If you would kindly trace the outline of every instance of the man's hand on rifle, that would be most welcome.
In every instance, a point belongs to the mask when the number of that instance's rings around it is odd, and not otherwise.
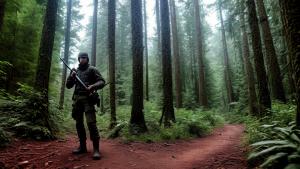
[[[71,77],[74,78],[75,78],[75,77],[77,73],[75,68],[73,68],[71,72]]]
[[[94,90],[94,85],[89,85],[87,88],[88,91],[91,92]]]

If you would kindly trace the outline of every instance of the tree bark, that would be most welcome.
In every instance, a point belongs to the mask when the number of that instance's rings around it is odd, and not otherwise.
[[[257,98],[255,86],[255,79],[252,64],[250,60],[250,54],[248,37],[247,30],[246,32],[245,17],[244,13],[245,7],[244,0],[243,0],[240,2],[241,8],[240,6],[241,10],[240,15],[241,27],[243,43],[243,56],[244,66],[246,77],[247,84],[248,88],[248,97],[249,109],[249,113],[254,116],[258,116],[259,114],[259,110],[257,104]]]
[[[162,43],[162,54],[161,52],[162,58],[163,80],[163,110],[162,114],[164,118],[164,125],[165,127],[169,127],[171,125],[170,121],[171,121],[175,122],[175,118],[174,111],[173,103],[172,82],[172,67],[171,54],[170,33],[170,25],[169,12],[169,8],[168,1],[164,0],[160,0],[161,23]]]
[[[109,0],[108,3],[108,45],[109,65],[109,69],[110,89],[110,107],[111,115],[110,126],[109,126],[111,129],[114,128],[117,122],[116,117],[116,94],[115,89],[116,91],[115,82],[115,30],[116,10],[116,4],[115,0]]]
[[[56,23],[57,14],[58,6],[58,0],[48,0],[47,2],[46,13],[44,19],[44,23],[41,37],[39,53],[38,60],[36,77],[35,82],[35,89],[40,92],[41,92],[43,101],[44,102],[43,107],[44,120],[46,124],[46,126],[51,132],[51,128],[49,124],[49,117],[48,102],[49,104],[48,95],[49,81],[51,64],[52,58],[52,54],[54,42]]]
[[[65,42],[64,55],[64,59],[67,64],[68,64],[69,59],[69,55],[70,39],[71,24],[72,8],[72,0],[68,0],[67,9],[67,15],[65,31]],[[62,81],[60,93],[59,105],[59,109],[63,109],[64,103],[65,88],[66,82],[67,71],[67,67],[63,64]]]
[[[145,88],[146,96],[146,100],[149,101],[149,78],[148,57],[148,41],[147,37],[148,39],[147,33],[148,35],[147,28],[147,15],[146,0],[142,0],[145,2],[143,2],[144,8],[144,32],[145,30],[144,35],[145,33],[144,37],[144,41],[145,57],[146,77],[146,90]]]
[[[179,50],[178,31],[177,27],[176,8],[175,2],[174,0],[170,0],[170,9],[172,29],[173,53],[174,57],[175,73],[175,80],[176,88],[175,86],[176,96],[176,106],[177,108],[181,108],[182,106],[182,93],[181,74],[180,59]]]
[[[294,80],[293,77],[293,71],[291,65],[290,67],[291,61],[291,60],[289,56],[288,51],[287,43],[285,38],[284,36],[283,38],[283,42],[284,46],[283,48],[287,51],[283,59],[284,61],[283,65],[284,64],[286,65],[288,70],[287,75],[289,87],[289,95],[291,95],[290,99],[294,99],[294,95],[296,91],[295,86]],[[285,35],[284,30],[282,30],[283,34],[283,36]],[[283,21],[282,22],[283,24]]]
[[[198,82],[199,87],[198,88],[199,101],[199,105],[204,107],[208,107],[208,103],[206,90],[205,79],[205,72],[203,59],[204,55],[203,57],[202,31],[200,14],[199,7],[199,2],[198,0],[194,0],[195,19],[195,23],[196,43],[196,53],[198,56],[198,63],[199,67]]]
[[[156,74],[160,77],[162,77],[162,71],[161,73],[162,67],[162,62],[161,64],[162,59],[161,54],[161,28],[160,11],[160,4],[159,0],[156,0],[155,9],[156,17],[157,33],[157,54],[158,74]],[[162,80],[159,80],[157,83],[158,90],[161,91],[162,91]]]
[[[0,0],[0,30],[1,32],[2,28],[4,18],[5,10],[6,0]]]
[[[296,123],[299,128],[300,126],[300,65],[300,31],[299,33],[300,27],[300,9],[298,6],[298,0],[279,0],[281,11],[284,29],[285,33],[285,37],[287,42],[289,53],[290,63],[291,69],[292,67],[294,81],[296,90],[296,100],[297,108]]]
[[[147,128],[145,123],[144,116],[143,107],[144,109],[143,100],[143,32],[142,5],[142,1],[140,0],[131,0],[131,11],[132,33],[132,43],[133,65],[133,69],[132,100],[132,107],[130,123],[133,130],[136,126],[137,127],[138,131],[131,131],[134,132],[138,132],[138,133],[147,131]]]
[[[47,3],[46,13],[45,16],[43,29],[41,39],[39,53],[37,68],[36,80],[35,81],[35,86],[37,90],[45,93],[46,98],[48,98],[48,94],[49,78],[51,65],[52,55],[55,33],[56,20],[58,4],[58,0],[48,0]]]
[[[157,30],[158,42],[158,47],[157,45],[158,49],[158,55],[160,59],[161,47],[161,28],[160,13],[160,5],[159,1],[161,0],[156,0],[156,7],[155,5],[156,17]]]
[[[91,64],[92,66],[96,66],[96,57],[97,59],[96,55],[97,49],[96,51],[97,41],[97,30],[98,18],[97,20],[98,12],[98,0],[94,0],[94,6],[93,21],[92,38],[92,49]]]
[[[259,104],[261,107],[261,113],[266,111],[266,108],[271,108],[271,102],[267,79],[264,62],[263,57],[261,40],[259,27],[258,25],[258,21],[255,6],[255,1],[253,0],[247,0],[247,4],[249,15],[249,23],[251,31],[252,42],[252,46],[254,55],[254,60],[258,85],[258,92]]]
[[[264,44],[266,52],[266,60],[268,71],[268,75],[270,87],[270,91],[273,98],[283,102],[285,103],[286,99],[283,85],[282,80],[280,68],[278,62],[277,56],[274,45],[272,36],[268,19],[265,7],[264,2],[263,0],[256,0],[258,15],[259,13],[260,22]]]
[[[222,38],[224,59],[224,77],[226,86],[227,94],[227,99],[228,103],[234,102],[234,97],[232,83],[230,72],[229,60],[228,55],[228,51],[226,39],[226,35],[224,25],[222,11],[221,1],[219,0],[219,12],[221,23]]]

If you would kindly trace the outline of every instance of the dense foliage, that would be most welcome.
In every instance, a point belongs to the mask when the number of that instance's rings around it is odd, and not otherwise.
[[[146,124],[148,128],[149,132],[139,135],[133,135],[129,132],[129,128],[128,119],[130,116],[130,106],[122,106],[118,108],[117,117],[119,126],[116,127],[116,130],[110,130],[106,128],[109,124],[109,115],[105,114],[99,115],[98,119],[100,128],[104,137],[113,138],[117,137],[121,137],[123,141],[135,141],[152,142],[168,140],[185,139],[196,137],[202,137],[210,133],[213,129],[217,127],[221,127],[224,123],[224,119],[220,114],[213,110],[209,111],[204,111],[200,109],[193,110],[179,109],[176,110],[177,120],[176,118],[176,123],[173,124],[171,128],[165,128],[159,125],[159,121],[160,117],[159,108],[153,103],[147,102],[145,106],[145,114]]]
[[[226,114],[225,118],[228,122],[233,123],[244,123],[246,126],[246,134],[244,138],[244,144],[246,145],[250,144],[249,163],[253,166],[260,164],[262,168],[272,168],[280,166],[279,168],[292,167],[296,168],[299,164],[297,159],[299,155],[299,135],[300,137],[298,128],[296,128],[294,120],[295,118],[295,105],[291,104],[284,104],[279,102],[275,102],[272,106],[272,114],[258,119],[251,116],[245,116],[240,114],[240,110],[237,109],[236,110]]]
[[[296,127],[294,123],[289,123],[289,127],[278,127],[278,124],[274,122],[274,124],[268,125],[263,125],[262,131],[264,134],[263,141],[257,142],[251,145],[254,149],[254,152],[250,154],[248,158],[249,162],[260,159],[258,160],[264,159],[264,162],[260,166],[263,168],[278,168],[291,169],[295,169],[300,167],[300,154],[299,150],[300,146],[300,130]]]
[[[115,50],[115,85],[116,98],[112,98],[108,85],[100,91],[101,103],[97,119],[103,135],[109,138],[121,137],[126,141],[138,140],[148,142],[202,137],[211,132],[213,128],[222,125],[224,116],[227,122],[244,123],[246,127],[245,143],[251,143],[249,161],[264,168],[270,168],[279,165],[290,169],[299,165],[299,130],[295,125],[299,124],[299,84],[297,71],[299,67],[296,56],[297,41],[293,41],[288,19],[293,19],[286,10],[290,7],[280,1],[266,0],[257,2],[253,0],[217,0],[210,2],[199,0],[172,0],[170,4],[157,0],[148,7],[143,19],[148,19],[148,32],[140,32],[143,23],[132,22],[132,1],[116,0],[116,24]],[[64,134],[63,132],[73,130],[74,123],[71,118],[72,90],[64,90],[62,75],[63,69],[58,57],[64,55],[67,12],[65,0],[58,1],[57,21],[55,25],[55,36],[52,56],[47,57],[52,59],[49,75],[49,89],[46,100],[43,93],[34,89],[36,76],[38,70],[43,33],[44,21],[47,21],[46,10],[51,0],[2,0],[5,5],[0,16],[0,145],[6,144],[14,137],[30,137],[36,139],[51,139]],[[93,16],[87,17],[80,0],[73,0],[71,16],[70,45],[68,62],[71,67],[77,67],[77,55],[79,51],[91,52],[92,40]],[[104,0],[99,0],[96,45],[97,51],[96,66],[108,83],[111,76],[109,69],[112,63],[108,56],[109,51],[108,40],[109,27],[108,2]],[[139,86],[149,87],[149,101],[138,100],[144,104],[144,108],[139,104],[139,111],[143,116],[149,132],[143,133],[132,133],[130,127],[131,109],[137,96],[146,97],[141,87],[137,94],[134,93],[133,77],[135,73],[140,73]],[[132,42],[144,42],[147,38],[147,62],[136,62],[135,50],[139,50],[139,57],[146,59],[141,54],[146,44],[137,44]],[[172,116],[168,128],[161,127],[159,122],[167,108]],[[110,99],[116,101],[116,126],[109,129],[112,111]],[[150,68],[139,72],[134,69],[133,65]],[[167,12],[171,13],[171,24],[165,21]],[[58,110],[59,98],[65,99],[62,106]],[[171,58],[161,51],[171,52]],[[140,11],[143,5],[133,6]],[[132,31],[133,24],[139,31]],[[161,12],[160,8],[172,10]],[[174,50],[175,42],[179,48]],[[144,36],[135,36],[138,32]],[[173,71],[167,74],[164,70]],[[178,99],[183,103],[177,104]],[[144,73],[150,76],[141,76]],[[167,80],[170,85],[165,85]]]

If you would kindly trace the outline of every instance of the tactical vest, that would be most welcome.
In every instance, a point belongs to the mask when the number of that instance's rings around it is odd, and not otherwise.
[[[78,76],[82,81],[87,86],[94,84],[96,79],[94,78],[95,76],[95,70],[96,68],[92,66],[88,66],[86,69],[82,69],[78,68],[77,70],[77,74]],[[75,86],[74,95],[85,95],[85,93],[88,94],[87,90],[84,87],[79,81],[76,81]]]

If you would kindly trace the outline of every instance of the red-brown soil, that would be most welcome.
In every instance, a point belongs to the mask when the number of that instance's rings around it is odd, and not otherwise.
[[[91,169],[246,169],[245,150],[241,145],[241,138],[245,128],[241,125],[225,125],[223,128],[217,129],[209,136],[188,141],[177,141],[173,143],[133,143],[125,144],[117,140],[101,140],[101,146],[102,160],[96,161],[91,159],[92,146],[90,141],[88,141],[88,147],[89,153],[81,155],[75,155],[71,154],[72,149],[77,147],[77,138],[73,135],[69,136],[64,140],[42,142],[25,140],[15,140],[10,146],[3,150],[0,150],[0,168],[28,168],[49,169],[47,168],[76,169],[84,168]]]

